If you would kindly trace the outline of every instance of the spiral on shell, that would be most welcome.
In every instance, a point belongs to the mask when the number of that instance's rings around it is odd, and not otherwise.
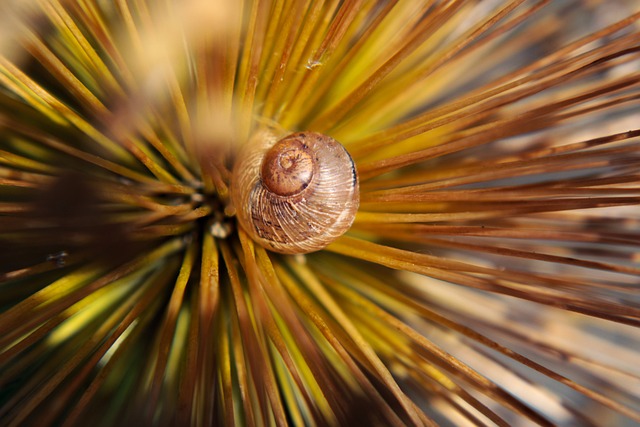
[[[352,224],[359,205],[358,177],[354,163],[347,151],[339,142],[325,135],[313,132],[298,132],[279,139],[269,131],[260,131],[242,149],[234,165],[231,188],[232,198],[239,224],[254,240],[267,249],[286,254],[299,254],[313,252],[323,248],[347,231]]]

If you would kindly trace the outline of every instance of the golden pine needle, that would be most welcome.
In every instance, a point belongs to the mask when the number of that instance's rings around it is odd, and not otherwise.
[[[640,422],[637,362],[640,217],[638,104],[640,99],[640,10],[631,2],[512,0],[502,2],[434,1],[249,0],[238,2],[124,0],[101,2],[93,0],[11,0],[0,5],[0,248],[0,424],[13,425],[145,424],[152,425],[512,425],[520,422],[553,425]],[[340,140],[354,157],[360,180],[360,208],[349,232],[318,253],[301,256],[277,255],[257,245],[235,220],[230,183],[238,149],[261,126],[284,133],[302,130],[322,131]]]

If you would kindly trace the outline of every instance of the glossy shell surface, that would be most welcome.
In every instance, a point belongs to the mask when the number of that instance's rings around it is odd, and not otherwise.
[[[347,231],[352,224],[359,205],[358,177],[354,163],[345,148],[337,141],[327,136],[312,132],[302,132],[291,134],[279,140],[270,131],[262,131],[253,136],[239,153],[233,172],[231,192],[239,223],[254,240],[269,250],[287,254],[299,254],[313,252],[323,248]]]

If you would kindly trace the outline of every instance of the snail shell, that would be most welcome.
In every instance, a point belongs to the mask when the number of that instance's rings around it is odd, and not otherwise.
[[[233,171],[231,192],[238,220],[242,228],[256,241],[267,249],[286,254],[301,254],[320,250],[346,232],[353,222],[359,203],[358,177],[353,161],[344,147],[337,141],[327,136],[312,132],[300,132],[289,135],[278,141],[276,136],[267,131],[261,131],[254,136],[240,152]]]

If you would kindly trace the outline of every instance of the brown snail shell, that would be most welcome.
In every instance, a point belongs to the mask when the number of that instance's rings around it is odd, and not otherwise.
[[[233,171],[231,193],[238,220],[241,226],[254,240],[267,249],[286,254],[301,254],[320,250],[346,232],[352,224],[359,205],[358,175],[352,159],[344,147],[333,138],[314,132],[298,132],[279,139],[269,131],[261,131],[254,136],[240,152]]]

